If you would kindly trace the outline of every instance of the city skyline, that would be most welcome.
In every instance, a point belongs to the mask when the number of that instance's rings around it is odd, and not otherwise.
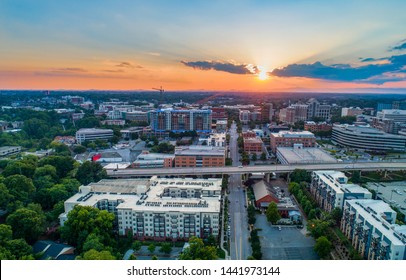
[[[4,89],[94,89],[131,90],[136,89],[149,90],[154,87],[163,86],[167,91],[186,90],[275,92],[355,92],[398,93],[406,90],[406,35],[403,28],[406,24],[406,19],[403,15],[406,3],[401,1],[391,1],[390,5],[379,1],[328,1],[296,1],[285,3],[270,1],[224,1],[218,2],[194,1],[189,3],[182,1],[73,1],[65,2],[27,1],[1,1],[0,6],[0,35],[2,39],[0,69],[0,87]]]

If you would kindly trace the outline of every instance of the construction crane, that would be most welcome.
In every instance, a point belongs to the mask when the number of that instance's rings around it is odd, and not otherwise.
[[[160,96],[159,105],[162,105],[163,97],[164,90],[162,86],[159,88],[151,88],[160,92]]]

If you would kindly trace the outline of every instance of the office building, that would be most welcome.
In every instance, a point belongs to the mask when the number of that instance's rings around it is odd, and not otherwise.
[[[225,166],[225,162],[226,150],[224,147],[204,146],[180,146],[175,148],[175,167],[220,167]]]
[[[307,101],[308,108],[307,115],[307,120],[311,120],[315,117],[320,118],[325,120],[329,120],[331,115],[331,106],[326,104],[322,104],[315,99],[313,98],[312,98]]]
[[[348,179],[343,172],[335,171],[313,171],[312,174],[312,181],[310,185],[310,191],[313,196],[319,205],[322,209],[329,212],[335,208],[339,208],[342,209],[345,200],[358,199],[368,199],[372,198],[372,194],[366,189],[359,186],[355,184],[348,184]]]
[[[115,214],[119,235],[126,236],[130,231],[136,239],[173,240],[186,240],[193,235],[204,239],[212,235],[216,238],[219,234],[221,203],[221,179],[173,179],[152,177],[151,179],[131,179],[103,180],[97,183],[92,183],[86,186],[81,186],[79,192],[64,202],[65,212],[59,216],[61,225],[67,221],[68,213],[77,205],[95,207]]]
[[[350,147],[363,150],[376,151],[376,150],[399,151],[405,151],[406,145],[406,138],[405,136],[389,134],[371,127],[367,126],[343,125],[333,125],[332,138],[333,143],[335,143],[345,147]]]
[[[281,131],[277,133],[271,133],[270,136],[270,140],[271,148],[274,153],[276,153],[276,148],[279,147],[293,147],[295,143],[296,144],[303,144],[303,147],[315,147],[316,140],[314,134],[310,132],[306,131],[297,132],[289,131]]]
[[[343,209],[343,214],[341,222],[341,230],[349,239],[354,247],[365,259],[372,260],[406,260],[406,226],[400,226],[395,224],[396,216],[396,212],[386,203],[380,200],[364,199],[357,199],[355,200],[349,200],[345,201]]]
[[[85,128],[81,129],[79,129],[76,133],[76,140],[78,144],[81,144],[86,141],[102,140],[107,141],[111,140],[114,134],[113,135],[113,130],[109,129],[86,128]]]

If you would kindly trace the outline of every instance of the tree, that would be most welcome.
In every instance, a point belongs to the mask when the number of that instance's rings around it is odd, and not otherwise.
[[[253,153],[251,157],[251,160],[255,162],[257,160],[257,156],[256,153]]]
[[[53,166],[48,164],[37,168],[36,169],[34,173],[33,180],[36,180],[42,177],[49,176],[55,183],[58,179],[58,177],[56,168]]]
[[[267,159],[266,154],[265,152],[262,152],[260,158],[261,161],[265,161]]]
[[[321,257],[319,258],[325,258],[330,254],[332,247],[332,243],[328,240],[326,236],[322,236],[318,238],[317,237],[316,243],[314,247],[315,252]]]
[[[68,219],[60,229],[61,235],[63,239],[68,241],[69,244],[76,246],[78,251],[81,252],[84,243],[89,235],[93,233],[97,235],[100,241],[103,245],[108,246],[112,241],[114,214],[110,213],[105,210],[101,210],[88,206],[80,206],[76,205],[68,214]]]
[[[169,243],[162,243],[160,248],[160,252],[164,253],[165,254],[170,254],[172,250],[172,245]]]
[[[0,224],[0,246],[5,246],[6,243],[12,239],[12,236],[13,234],[11,226],[4,224]]]
[[[134,241],[132,245],[132,249],[135,251],[139,251],[141,249],[142,245],[143,244],[139,241],[138,240]]]
[[[152,254],[155,250],[156,248],[155,244],[151,243],[148,247],[148,251]]]
[[[302,169],[296,169],[290,174],[290,178],[291,182],[294,182],[299,183],[305,181],[305,182],[309,182],[311,181],[311,177],[309,173],[306,170]]]
[[[4,184],[0,183],[0,209],[2,210],[6,209],[9,202],[14,198],[10,193],[6,186]]]
[[[54,150],[57,155],[66,156],[71,156],[71,152],[68,146],[62,143],[61,143],[54,141],[52,143],[51,141],[50,147]]]
[[[57,172],[58,178],[63,178],[67,176],[69,172],[71,172],[75,167],[75,160],[71,158],[73,157],[67,156],[51,156],[44,158],[39,161],[39,166],[51,165],[55,167]]]
[[[327,235],[328,230],[329,226],[329,223],[330,222],[321,220],[315,219],[311,220],[309,220],[307,224],[307,229],[313,237],[317,239],[319,237]]]
[[[17,175],[15,174],[23,175],[29,178],[32,178],[34,174],[36,167],[36,166],[30,163],[25,162],[21,161],[12,161],[14,162],[10,162],[4,170],[2,174],[4,175],[2,176],[8,177],[12,175]]]
[[[102,179],[107,177],[107,173],[106,172],[100,164],[96,162],[86,161],[78,168],[76,175],[76,179],[81,183],[85,185],[90,184],[88,183],[99,181]]]
[[[35,191],[35,188],[31,179],[23,175],[13,175],[8,177],[4,180],[4,184],[5,184],[8,190],[10,195],[11,195],[20,201],[27,203],[31,200],[31,198]]]
[[[13,213],[8,216],[5,222],[12,227],[13,233],[14,238],[24,238],[27,242],[32,243],[36,241],[41,233],[43,233],[44,229],[45,219],[45,215],[42,213],[37,213],[36,211],[26,208],[20,208]]]
[[[73,148],[73,152],[76,154],[81,154],[86,152],[86,150],[87,150],[85,146],[81,145],[77,145]]]
[[[88,251],[92,249],[94,249],[100,252],[101,251],[104,249],[104,245],[100,242],[100,238],[94,233],[90,234],[89,234],[85,241],[83,245],[83,251],[87,252]]]
[[[214,260],[218,258],[216,248],[213,246],[204,246],[203,240],[197,237],[194,236],[189,239],[189,244],[190,246],[185,249],[180,255],[179,259],[184,260]]]
[[[276,224],[278,220],[282,219],[279,213],[277,208],[277,204],[275,202],[271,202],[268,206],[267,211],[266,209],[266,214],[267,220],[273,224]]]
[[[46,121],[36,118],[32,118],[34,119],[25,120],[22,129],[30,138],[40,139],[45,137],[45,135],[49,130],[49,126]]]
[[[33,249],[32,248],[25,240],[20,238],[21,239],[14,239],[7,242],[6,247],[14,257],[14,258],[19,260],[24,259],[28,259],[32,258],[32,253]]]
[[[110,251],[105,250],[101,251],[100,252],[94,249],[91,249],[83,254],[83,257],[78,256],[76,259],[79,260],[116,260],[116,257],[112,255]]]
[[[337,226],[340,222],[342,217],[342,212],[340,208],[336,207],[330,212],[330,216],[333,221]]]
[[[360,183],[361,181],[360,171],[354,171],[351,178],[351,181],[356,184]]]
[[[158,260],[157,256],[155,255],[153,255],[151,259],[152,260]]]

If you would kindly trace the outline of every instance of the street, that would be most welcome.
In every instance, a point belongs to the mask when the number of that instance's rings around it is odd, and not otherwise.
[[[247,227],[247,214],[245,206],[246,205],[245,192],[243,191],[241,179],[241,174],[232,174],[229,178],[229,190],[230,192],[228,196],[229,202],[229,214],[231,219],[230,224],[231,229],[230,250],[231,259],[236,260],[246,260],[251,254],[250,244],[248,240],[249,233]],[[240,166],[237,142],[238,134],[236,131],[236,124],[233,123],[229,132],[230,134],[230,152],[233,163],[233,166]]]

